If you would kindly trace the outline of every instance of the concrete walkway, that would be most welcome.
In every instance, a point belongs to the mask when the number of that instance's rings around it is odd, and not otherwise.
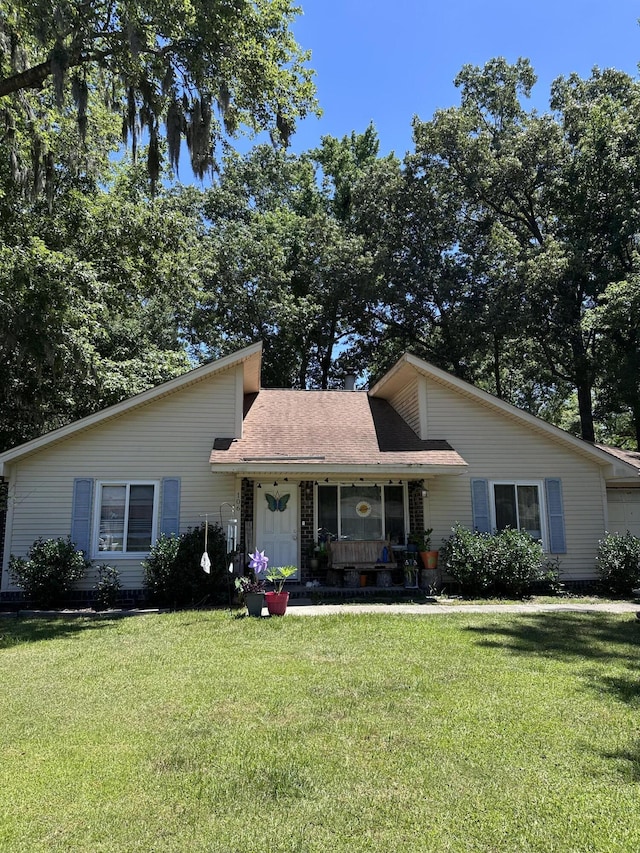
[[[581,612],[623,614],[637,614],[640,621],[640,602],[620,601],[539,603],[535,602],[502,604],[467,604],[458,600],[431,600],[420,603],[407,603],[315,604],[309,598],[294,598],[289,601],[286,616],[318,616],[368,613],[379,614],[403,614],[426,616],[474,613],[511,613],[524,614],[550,612]],[[157,614],[168,611],[153,608],[140,609],[113,610],[96,612],[91,609],[44,611],[31,610],[9,611],[0,611],[0,617],[14,618],[85,618],[106,619]],[[269,616],[265,605],[261,615]]]
[[[591,602],[528,603],[506,604],[466,604],[455,601],[426,602],[421,604],[398,603],[354,604],[313,604],[310,599],[294,599],[289,602],[286,615],[298,616],[319,615],[331,615],[353,613],[407,614],[426,616],[469,613],[516,613],[523,614],[549,612],[590,612],[594,613],[635,614],[640,612],[640,604],[627,601]]]

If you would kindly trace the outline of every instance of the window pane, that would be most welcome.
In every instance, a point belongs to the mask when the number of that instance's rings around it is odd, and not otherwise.
[[[146,552],[150,550],[151,546],[153,515],[154,485],[130,485],[129,513],[126,550],[130,552]]]
[[[403,544],[405,535],[404,518],[404,504],[403,500],[404,492],[402,486],[384,486],[385,510],[385,537],[390,540],[392,544]]]
[[[380,487],[355,486],[353,487],[341,487],[340,494],[341,533],[342,539],[363,540],[372,540],[382,538],[382,515],[381,510]]]
[[[518,529],[518,525],[516,507],[515,485],[507,484],[495,484],[494,486],[496,517],[496,529],[501,530],[507,528]]]
[[[100,551],[123,550],[126,494],[126,485],[106,485],[102,487],[100,516],[99,539],[98,547]]]
[[[536,485],[517,486],[518,500],[518,509],[520,530],[528,532],[535,539],[540,540],[542,537],[538,488]]]
[[[337,540],[338,536],[338,509],[337,502],[338,486],[318,486],[318,521],[319,531],[318,535],[323,541],[327,541],[328,534],[332,540]]]

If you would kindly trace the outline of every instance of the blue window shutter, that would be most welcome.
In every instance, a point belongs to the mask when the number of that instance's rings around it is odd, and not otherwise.
[[[550,552],[558,554],[566,552],[565,525],[562,492],[562,484],[561,479],[547,478],[545,483],[550,544]]]
[[[479,532],[484,533],[490,533],[490,527],[489,487],[487,479],[472,479],[471,484],[473,519],[473,528]]]
[[[91,548],[91,522],[93,495],[93,480],[85,478],[74,478],[71,526],[71,539],[78,550],[83,551],[86,557],[90,558]]]
[[[181,482],[180,478],[164,478],[162,482],[162,507],[161,516],[160,533],[169,536],[173,534],[178,536],[180,524],[180,498]]]

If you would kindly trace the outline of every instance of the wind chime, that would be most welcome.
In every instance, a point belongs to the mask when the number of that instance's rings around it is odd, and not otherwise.
[[[205,572],[205,573],[210,574],[211,568],[211,562],[208,553],[208,514],[205,514],[205,526],[204,547],[204,551],[200,563],[200,565]]]
[[[238,519],[232,516],[228,521],[226,531],[226,554],[235,554],[237,549],[238,535]],[[209,575],[211,571],[211,562],[208,553],[208,513],[202,514],[205,519],[204,548],[200,563],[201,568]],[[229,506],[235,517],[235,506],[231,504],[225,503],[220,506],[220,525],[222,529],[222,506]],[[233,560],[231,560],[228,567],[229,573],[233,574]]]

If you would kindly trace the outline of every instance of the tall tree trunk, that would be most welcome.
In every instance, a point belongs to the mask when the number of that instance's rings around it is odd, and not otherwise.
[[[328,344],[324,355],[321,361],[321,390],[327,390],[328,386],[328,376],[331,366],[332,361],[333,343]]]
[[[579,413],[581,426],[581,437],[586,440],[591,442],[595,442],[595,436],[593,415],[592,408],[592,386],[591,381],[585,378],[577,383],[577,389]]]
[[[302,358],[301,361],[298,373],[298,387],[303,390],[307,388],[307,374],[308,370],[309,360],[308,356]]]
[[[332,318],[329,331],[327,338],[326,348],[323,356],[320,360],[321,372],[321,389],[325,391],[328,387],[328,376],[332,362],[332,355],[335,343],[336,328],[337,322],[336,323],[337,305],[332,305]],[[320,352],[320,345],[317,350]]]
[[[496,391],[496,396],[500,399],[502,399],[502,391],[500,371],[500,343],[498,335],[494,334],[493,339],[494,346],[493,347],[494,375]]]
[[[640,452],[640,399],[636,398],[636,401],[632,407],[632,419],[635,436],[636,446],[636,450]]]
[[[592,388],[593,382],[591,368],[580,329],[575,329],[571,336],[571,343],[575,381],[577,393],[581,430],[581,436],[585,441],[595,442],[595,435],[592,402]]]

